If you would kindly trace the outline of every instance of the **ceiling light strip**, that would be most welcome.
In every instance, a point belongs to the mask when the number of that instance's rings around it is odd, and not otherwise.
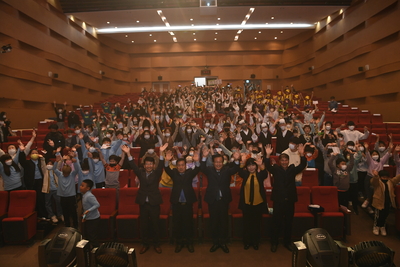
[[[123,33],[148,32],[159,32],[182,31],[191,31],[195,30],[199,31],[206,30],[236,30],[240,31],[254,29],[314,29],[316,25],[312,24],[289,24],[291,23],[284,24],[257,24],[235,25],[208,25],[186,26],[154,27],[136,27],[114,28],[101,28],[97,30],[99,34],[119,33]]]
[[[250,17],[254,11],[256,9],[254,8],[250,8],[243,21],[242,20],[241,26],[245,26],[247,22],[250,18]],[[234,41],[237,41],[239,37],[239,36],[243,30],[244,29],[242,29],[238,31],[236,37],[235,35]]]
[[[162,10],[157,10],[157,12],[161,19],[164,23],[167,28],[171,28],[171,27],[166,18],[163,14]],[[168,33],[172,36],[173,36],[173,41],[176,42],[177,42],[177,39],[173,31],[169,31],[168,29]]]

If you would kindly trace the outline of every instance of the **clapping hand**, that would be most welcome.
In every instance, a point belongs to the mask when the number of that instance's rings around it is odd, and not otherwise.
[[[265,151],[268,158],[272,153],[273,151],[273,146],[272,148],[271,144],[267,144],[265,147]]]

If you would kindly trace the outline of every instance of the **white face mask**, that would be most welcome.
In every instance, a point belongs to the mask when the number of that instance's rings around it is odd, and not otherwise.
[[[194,154],[193,150],[192,152],[191,150],[189,153],[190,156],[193,156]]]
[[[9,149],[8,151],[8,155],[9,154],[12,156],[16,154],[16,149]]]
[[[295,150],[296,146],[295,144],[289,144],[289,148],[292,150]]]
[[[106,149],[110,148],[110,145],[108,144],[103,144],[101,148],[102,149]]]
[[[331,126],[326,126],[325,128],[328,132],[331,128]]]
[[[107,139],[108,138],[111,138],[111,134],[106,134]]]
[[[89,149],[89,153],[90,152],[92,153],[96,151],[96,148],[94,147],[90,147]]]
[[[187,129],[187,133],[192,133],[192,129]]]
[[[348,130],[352,130],[351,131],[355,129],[355,127],[356,126],[352,125],[348,127],[350,129]]]
[[[348,165],[341,165],[341,169],[344,170],[346,170],[347,166]]]
[[[89,170],[86,170],[81,172],[85,175],[89,174]]]
[[[268,130],[268,128],[263,128],[262,130],[265,134]]]
[[[210,127],[210,123],[205,123],[206,128],[207,127]]]
[[[347,148],[351,150],[354,150],[354,146],[348,146]]]
[[[374,155],[373,157],[372,155],[372,159],[376,161],[380,158],[379,157],[378,155]]]
[[[155,153],[154,152],[154,149],[148,149],[148,153],[151,154]]]
[[[53,169],[53,165],[46,165],[46,169],[48,170],[52,170]]]
[[[146,139],[149,139],[150,137],[150,135],[144,135],[145,140]]]
[[[99,159],[93,159],[94,164],[95,163],[99,162]]]
[[[307,153],[307,155],[306,153],[307,157],[311,157],[312,155],[312,153]]]
[[[70,134],[69,133],[68,138],[71,138],[73,136]]]
[[[170,133],[165,133],[165,137],[170,137]]]
[[[123,137],[123,141],[124,139],[125,141],[129,139],[127,137]]]
[[[176,164],[177,160],[173,160],[171,161],[172,165],[176,166]]]
[[[380,147],[377,149],[381,152],[385,151],[386,149],[386,147]]]
[[[281,130],[284,131],[286,130],[286,126],[280,126]]]
[[[12,160],[8,160],[4,162],[6,163],[5,164],[9,166],[13,165],[12,164]]]
[[[360,152],[361,151],[364,151],[364,147],[359,147]]]
[[[78,134],[82,131],[79,130],[75,130],[75,134]]]

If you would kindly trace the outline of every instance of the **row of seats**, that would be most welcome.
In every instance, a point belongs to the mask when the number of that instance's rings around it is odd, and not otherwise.
[[[345,208],[339,208],[338,203],[337,188],[332,186],[327,186],[323,187],[318,186],[310,188],[306,187],[297,187],[299,201],[295,204],[295,213],[293,225],[293,237],[300,237],[307,230],[314,227],[321,227],[325,229],[335,238],[342,238],[347,234],[351,234],[350,223],[350,212]],[[139,239],[139,205],[135,201],[138,189],[136,188],[120,188],[119,193],[118,207],[117,209],[116,189],[93,189],[92,191],[101,205],[100,209],[102,229],[107,229],[107,231],[101,231],[100,239],[104,241],[114,240],[125,241],[130,241],[135,239]],[[195,233],[192,234],[201,240],[210,238],[208,223],[209,216],[208,205],[204,200],[202,196],[207,188],[203,187],[194,189],[199,199],[199,202],[193,204],[193,217]],[[232,198],[229,211],[230,218],[229,227],[230,236],[234,239],[238,239],[242,238],[243,231],[242,212],[238,209],[240,194],[240,188],[231,188]],[[172,218],[173,214],[169,200],[171,191],[167,188],[160,188],[163,201],[160,214],[161,237],[168,239],[172,238]],[[263,214],[262,235],[266,238],[270,237],[272,215],[268,214]],[[308,209],[310,203],[318,204],[324,207],[325,211],[318,214],[312,214]],[[273,203],[270,199],[272,188],[265,188],[267,196],[268,207],[273,209]]]

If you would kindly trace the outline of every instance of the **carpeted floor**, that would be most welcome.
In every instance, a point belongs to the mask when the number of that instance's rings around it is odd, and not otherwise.
[[[137,254],[138,267],[157,267],[161,266],[166,267],[176,267],[185,266],[196,267],[204,266],[223,267],[250,266],[287,267],[291,267],[291,253],[282,246],[279,246],[276,253],[270,252],[269,240],[263,240],[258,251],[251,248],[248,250],[244,250],[241,241],[234,241],[229,245],[230,253],[226,254],[220,249],[213,253],[208,252],[211,245],[210,241],[202,244],[195,244],[195,253],[189,253],[185,248],[179,253],[174,252],[174,245],[164,242],[161,246],[163,250],[162,254],[158,254],[152,249],[141,255]],[[366,213],[361,211],[359,215],[353,215],[352,220],[352,235],[348,236],[346,246],[352,246],[362,241],[375,240],[383,241],[389,247],[396,252],[400,246],[400,242],[394,226],[394,213],[390,214],[388,221],[388,236],[374,236],[372,232],[372,227],[373,219]],[[14,266],[25,267],[38,266],[38,246],[41,240],[35,240],[34,244],[30,246],[24,245],[7,245],[0,248],[0,267],[12,267]],[[140,249],[140,243],[126,243],[127,246]],[[400,255],[395,255],[395,264],[400,267]],[[59,224],[46,238],[51,238],[60,226]]]

